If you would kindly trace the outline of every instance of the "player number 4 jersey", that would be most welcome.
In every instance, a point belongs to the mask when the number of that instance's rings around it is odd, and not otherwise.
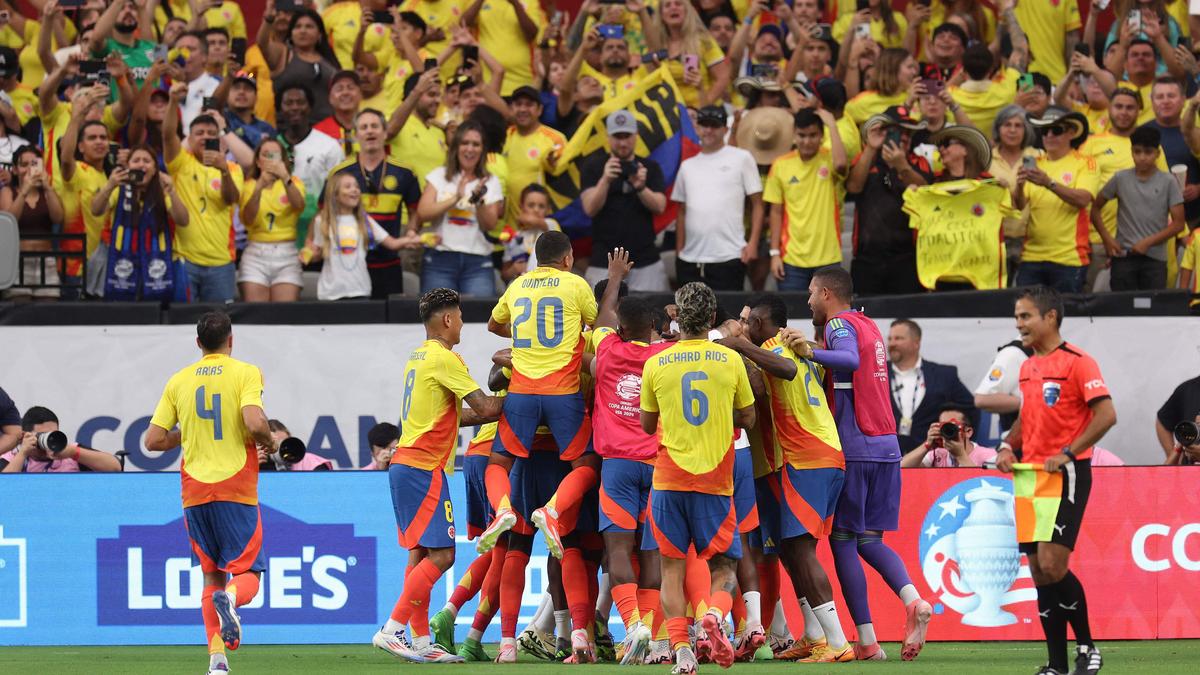
[[[227,501],[252,505],[257,504],[258,463],[256,446],[243,421],[242,409],[249,406],[262,407],[263,380],[261,372],[257,367],[223,354],[211,354],[177,372],[169,379],[150,423],[168,431],[179,424],[183,455],[180,468],[183,506],[188,507],[215,501]]]
[[[753,406],[754,398],[742,358],[734,350],[705,340],[681,341],[647,361],[642,377],[641,410],[659,413],[661,443],[654,474],[654,489],[699,492],[708,494],[731,495],[733,487],[733,410]]]

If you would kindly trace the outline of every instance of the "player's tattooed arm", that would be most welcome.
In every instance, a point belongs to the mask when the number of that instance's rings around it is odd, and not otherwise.
[[[466,396],[463,400],[468,407],[463,408],[460,417],[460,426],[473,426],[496,421],[499,419],[502,408],[502,398],[483,394],[482,390],[477,389]]]

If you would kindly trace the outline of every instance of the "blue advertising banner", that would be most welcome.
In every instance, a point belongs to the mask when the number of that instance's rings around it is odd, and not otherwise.
[[[204,644],[199,606],[204,582],[198,565],[194,565],[183,521],[178,474],[83,474],[6,474],[0,485],[0,645],[48,645],[69,642],[82,645]],[[327,473],[267,473],[260,476],[260,499],[266,566],[259,595],[240,611],[246,643],[366,643],[387,617],[400,593],[408,552],[399,547],[386,472],[355,471]],[[546,582],[546,553],[539,537],[527,572],[522,622],[535,611]],[[475,556],[474,543],[458,537],[456,565],[434,590],[430,605],[436,612]],[[465,513],[465,490],[461,472],[449,478],[456,514]],[[459,626],[469,626],[477,604],[473,599],[459,613]],[[498,617],[484,637],[491,642],[499,639]],[[456,532],[467,530],[459,514]]]

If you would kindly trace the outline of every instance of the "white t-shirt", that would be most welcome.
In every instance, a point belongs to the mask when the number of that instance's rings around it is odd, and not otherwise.
[[[373,218],[367,217],[370,241],[361,243],[359,226],[354,216],[346,214],[337,216],[336,231],[338,242],[327,251],[323,249],[324,259],[318,283],[318,299],[323,300],[333,300],[356,297],[370,297],[372,288],[365,259],[367,251],[390,235]],[[313,220],[314,244],[323,247],[325,243],[325,233],[320,214]]]
[[[1009,345],[998,351],[994,359],[974,393],[979,395],[998,394],[1014,395],[1020,398],[1020,390],[1018,378],[1021,365],[1028,357],[1019,347]]]
[[[220,80],[209,73],[205,73],[196,79],[188,83],[187,95],[182,106],[181,117],[185,134],[190,133],[190,126],[193,120],[200,115],[203,105],[203,99],[212,96],[220,84]]]
[[[326,179],[334,168],[345,159],[343,148],[340,142],[321,132],[312,129],[305,139],[293,147],[293,174],[304,183],[306,194],[316,202],[322,198]]]
[[[431,223],[430,228],[442,239],[436,250],[488,256],[492,254],[493,246],[485,237],[478,223],[475,205],[470,204],[469,199],[480,182],[477,178],[466,185],[463,198],[440,217]],[[461,174],[446,180],[444,167],[437,167],[426,176],[426,186],[436,189],[436,201],[441,202],[456,194]],[[489,205],[503,201],[503,191],[499,180],[494,174],[485,179],[486,191],[481,202]]]
[[[698,154],[684,161],[679,169],[671,199],[686,205],[684,247],[679,256],[682,261],[693,263],[716,263],[739,259],[745,245],[744,205],[746,196],[762,192],[763,188],[757,167],[752,155],[743,149],[727,145],[717,152]]]

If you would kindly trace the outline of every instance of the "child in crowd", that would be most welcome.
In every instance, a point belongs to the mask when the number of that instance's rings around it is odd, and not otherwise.
[[[1173,246],[1164,245],[1182,231],[1186,224],[1181,187],[1173,175],[1157,169],[1156,164],[1160,150],[1161,133],[1155,128],[1144,126],[1134,130],[1129,138],[1135,168],[1118,171],[1100,191],[1091,205],[1091,219],[1093,226],[1100,235],[1111,261],[1111,285],[1113,291],[1165,289],[1167,277],[1167,256],[1174,254]],[[1105,204],[1113,198],[1118,200],[1117,226],[1115,236],[1103,226],[1102,211]]]

